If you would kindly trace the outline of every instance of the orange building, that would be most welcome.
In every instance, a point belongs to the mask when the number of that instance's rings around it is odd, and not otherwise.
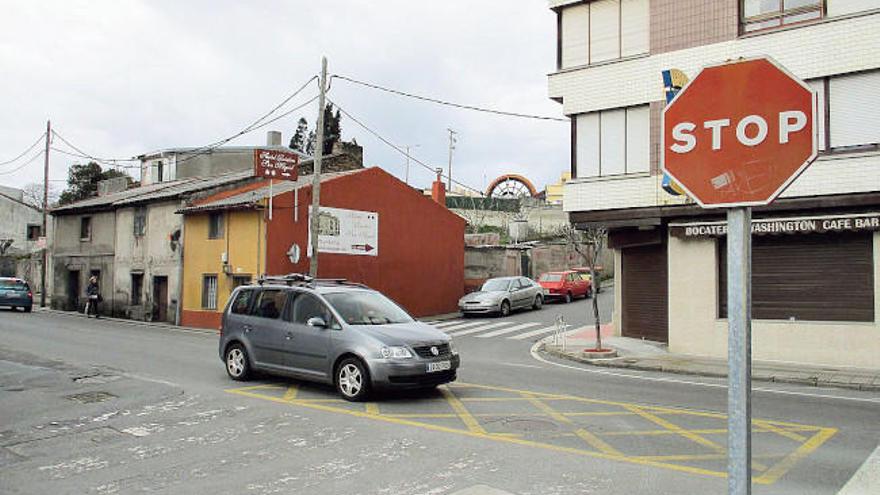
[[[464,220],[430,197],[425,196],[378,167],[322,175],[318,276],[324,278],[343,278],[368,285],[395,300],[416,317],[453,312],[464,287]],[[311,176],[304,176],[296,181],[276,181],[270,189],[267,181],[260,181],[204,198],[178,212],[186,215],[184,231],[184,281],[182,325],[218,329],[221,312],[232,289],[266,274],[309,273],[309,214],[311,202]],[[442,190],[434,196],[442,202]]]

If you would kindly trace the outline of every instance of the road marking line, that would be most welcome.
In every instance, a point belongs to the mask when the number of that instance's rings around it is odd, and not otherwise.
[[[442,388],[441,392],[446,400],[461,420],[466,426],[470,432],[484,435],[488,433],[471,414],[459,399],[447,388]]]
[[[837,495],[860,495],[872,493],[876,490],[878,478],[880,480],[880,447],[878,447],[867,458],[856,472],[838,493]]]
[[[667,420],[643,410],[640,407],[629,405],[624,407],[628,410],[651,422],[676,433],[687,439],[721,453],[725,452],[724,447],[695,433]]]
[[[470,321],[467,322],[449,326],[442,328],[442,331],[449,333],[453,333],[459,330],[464,330],[462,329],[485,325],[487,323],[484,321]]]
[[[342,408],[304,401],[286,402],[279,397],[250,392],[247,388],[267,388],[265,386],[228,389],[225,392],[251,398],[279,403],[289,406],[294,405],[319,411],[345,414],[356,417],[382,421],[389,423],[448,433],[480,439],[485,439],[558,452],[629,463],[718,478],[726,478],[726,473],[692,466],[667,463],[659,461],[621,455],[612,455],[602,452],[539,442],[521,438],[477,432],[383,415],[372,415],[360,410]],[[789,468],[816,449],[836,432],[837,428],[821,428],[825,434],[820,438],[815,437],[809,441],[810,451],[803,447],[787,459]],[[784,472],[778,464],[763,476],[752,479],[756,484],[773,484]],[[471,384],[467,385],[457,384],[454,388],[480,388],[499,391],[512,391],[509,389]],[[534,392],[536,396],[551,395]],[[512,390],[518,393],[532,393],[518,391]]]
[[[502,322],[488,323],[473,329],[467,330],[456,328],[449,332],[449,335],[456,336],[465,335],[503,326],[509,325],[514,322],[504,321]]]
[[[524,323],[508,328],[498,330],[481,335],[478,335],[477,338],[490,338],[510,333],[540,325],[540,323],[529,322],[531,323]]]
[[[582,428],[578,428],[573,432],[592,447],[599,451],[609,455],[621,456],[625,455],[594,434]],[[532,404],[555,420],[573,426],[577,426],[572,420],[558,412],[532,395],[527,394],[523,394]]]
[[[466,322],[466,320],[451,320],[447,321],[431,325],[437,328],[444,328],[446,327],[458,325]]]
[[[498,323],[490,324],[483,326],[466,330],[454,331],[449,333],[450,336],[456,337],[468,335],[477,333],[482,332],[489,329],[494,328],[501,326],[509,325],[516,322],[500,322]]]
[[[375,415],[379,415],[380,413],[379,405],[377,403],[373,402],[369,402],[365,404],[365,409],[367,414]]]
[[[753,420],[753,426],[760,426],[767,430],[798,442],[802,443],[806,441],[807,437],[791,431],[776,426],[766,421],[757,420]]]
[[[765,484],[770,484],[774,483],[788,471],[798,462],[813,452],[829,439],[836,434],[838,428],[821,428],[819,432],[814,435],[797,449],[778,463],[771,467],[760,477],[753,479],[754,482]]]
[[[298,393],[298,385],[293,385],[288,387],[285,393],[282,398],[283,400],[288,401],[293,401],[296,397]]]
[[[527,332],[513,336],[507,337],[508,339],[517,340],[522,340],[554,331],[558,328],[554,325],[551,326]]]

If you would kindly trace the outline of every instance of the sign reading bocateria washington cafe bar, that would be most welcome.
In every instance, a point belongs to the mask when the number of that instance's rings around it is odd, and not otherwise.
[[[859,214],[780,218],[752,219],[751,231],[753,235],[818,233],[833,232],[880,231],[880,212]],[[669,223],[670,235],[681,238],[704,237],[718,237],[727,235],[727,223],[722,221],[711,222]]]

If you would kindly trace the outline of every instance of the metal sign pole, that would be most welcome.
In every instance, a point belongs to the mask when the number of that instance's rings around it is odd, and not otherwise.
[[[728,341],[728,495],[751,495],[751,207],[730,208],[727,213],[728,230],[727,237],[727,263],[728,285],[727,289]]]

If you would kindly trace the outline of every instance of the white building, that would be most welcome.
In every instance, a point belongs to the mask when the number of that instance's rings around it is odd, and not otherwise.
[[[802,0],[797,2],[750,0],[550,0],[550,6],[558,15],[557,71],[549,75],[549,93],[571,119],[571,180],[564,185],[564,207],[574,224],[602,224],[610,228],[609,243],[615,254],[616,293],[615,328],[619,334],[667,342],[672,352],[721,357],[726,356],[725,238],[713,229],[688,227],[711,225],[723,220],[723,212],[702,210],[686,197],[669,195],[662,187],[659,167],[661,111],[665,103],[662,70],[679,69],[691,78],[704,66],[735,58],[769,55],[816,90],[819,106],[819,159],[771,206],[753,210],[757,229],[753,242],[753,326],[755,359],[806,362],[836,366],[880,367],[880,84],[880,0]]]

